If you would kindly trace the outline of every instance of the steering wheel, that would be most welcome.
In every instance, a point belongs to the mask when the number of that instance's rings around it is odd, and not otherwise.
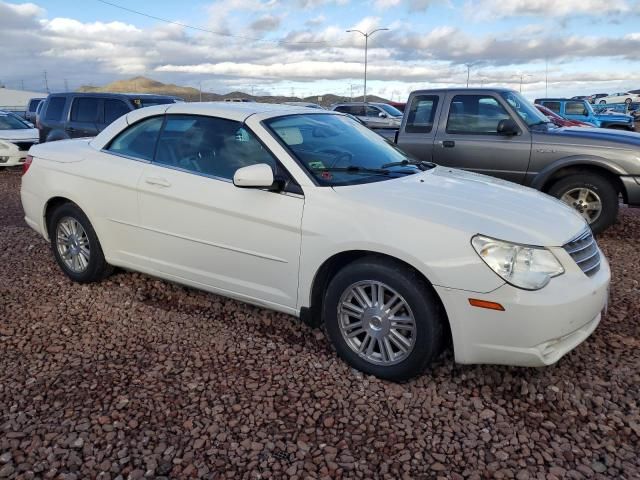
[[[322,149],[315,151],[318,153],[323,153],[335,155],[335,159],[329,167],[330,168],[336,167],[343,159],[346,159],[347,166],[351,164],[353,160],[353,154],[347,151],[342,150],[335,148],[329,148],[327,149]]]

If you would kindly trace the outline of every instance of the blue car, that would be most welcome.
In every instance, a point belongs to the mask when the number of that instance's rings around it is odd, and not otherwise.
[[[587,100],[559,98],[545,98],[535,100],[535,103],[546,107],[556,113],[568,119],[581,121],[590,123],[598,127],[620,129],[635,131],[634,116],[623,114],[597,114],[593,109],[592,105]]]

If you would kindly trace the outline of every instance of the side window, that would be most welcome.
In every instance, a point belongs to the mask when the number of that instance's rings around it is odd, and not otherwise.
[[[550,101],[545,101],[547,102],[542,102],[542,105],[546,107],[552,111],[559,114],[561,110],[561,104],[560,102]]]
[[[239,122],[211,117],[186,115],[169,115],[159,139],[155,162],[172,167],[186,170],[192,172],[231,180],[237,169],[254,164],[265,163],[276,169],[276,161],[248,129]]]
[[[413,99],[409,109],[405,131],[408,133],[428,133],[432,131],[434,120],[439,98],[438,96],[424,95],[416,95]]]
[[[86,98],[80,97],[73,100],[71,112],[71,121],[94,123],[98,120],[98,108],[99,100],[96,98]]]
[[[457,95],[452,100],[448,117],[446,130],[448,133],[461,134],[497,134],[497,126],[501,120],[509,119],[510,117],[504,108],[494,97],[481,95]]]
[[[351,113],[350,108],[349,106],[339,106],[335,108],[335,111],[342,113]]]
[[[365,111],[367,117],[379,117],[379,114],[382,113],[381,110],[376,107],[371,106],[367,106]]]
[[[62,120],[62,117],[66,99],[65,97],[51,97],[48,102],[48,103],[45,115],[45,120],[49,120],[58,121]]]
[[[129,127],[119,134],[109,145],[108,150],[114,153],[129,156],[146,160],[152,160],[160,129],[163,122],[163,117],[154,117],[143,120]]]
[[[570,101],[566,103],[565,111],[567,115],[572,115],[587,116],[588,113],[583,103],[581,102]]]
[[[107,99],[104,103],[104,123],[108,125],[114,121],[121,116],[127,114],[130,110],[126,103],[120,100],[111,99]]]

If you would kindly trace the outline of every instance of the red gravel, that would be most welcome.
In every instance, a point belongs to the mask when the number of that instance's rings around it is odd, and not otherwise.
[[[57,267],[46,243],[21,221],[18,171],[0,171],[0,478],[99,479],[178,478],[446,478],[457,479],[508,478],[525,479],[640,478],[640,336],[640,210],[623,209],[620,222],[599,239],[613,266],[610,312],[592,337],[553,367],[540,369],[455,365],[449,352],[433,369],[411,382],[396,385],[357,373],[336,358],[323,335],[291,317],[133,273],[120,272],[99,284],[84,286],[70,282]]]

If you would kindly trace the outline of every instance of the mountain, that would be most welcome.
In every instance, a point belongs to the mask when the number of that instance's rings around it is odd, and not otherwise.
[[[201,92],[195,88],[163,83],[146,77],[139,76],[130,79],[120,80],[113,82],[101,87],[95,86],[81,86],[77,91],[84,92],[109,92],[132,93],[149,93],[176,96],[188,101],[199,101],[201,97],[203,101],[220,101],[235,98],[244,98],[265,103],[280,103],[290,101],[304,101],[316,103],[326,106],[339,102],[350,101],[349,97],[340,96],[332,94],[321,95],[322,100],[318,103],[318,96],[313,96],[302,98],[290,96],[255,96],[239,91],[231,92],[223,95],[209,92]],[[389,102],[386,99],[372,95],[368,95],[367,100],[373,102]],[[352,101],[362,101],[362,97],[357,97]]]

